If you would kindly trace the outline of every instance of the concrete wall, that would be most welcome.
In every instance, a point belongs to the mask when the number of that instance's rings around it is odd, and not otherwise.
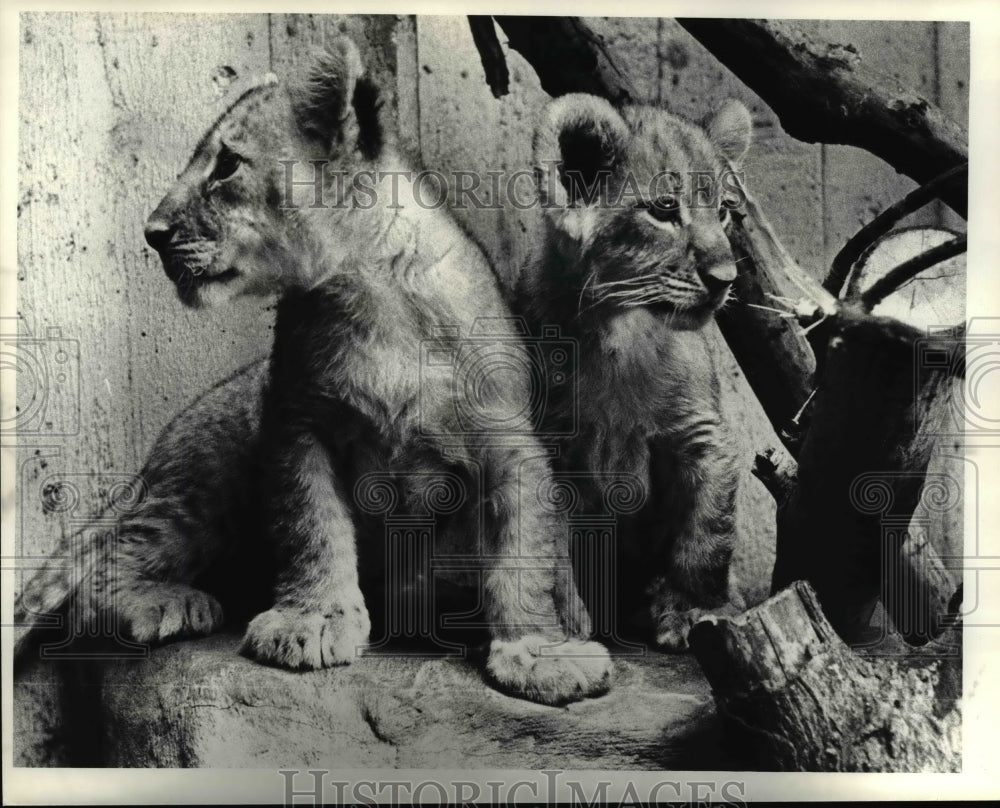
[[[19,495],[22,553],[43,553],[76,521],[97,510],[111,483],[137,472],[160,428],[200,390],[268,349],[272,317],[268,303],[244,299],[223,310],[196,312],[182,308],[142,236],[143,220],[184,165],[201,131],[222,109],[226,90],[256,74],[286,71],[316,41],[347,31],[361,44],[398,120],[402,141],[427,167],[442,170],[514,170],[530,166],[530,135],[538,110],[547,101],[530,66],[510,52],[511,95],[496,101],[484,82],[464,17],[378,18],[300,15],[24,14],[21,24],[17,307],[32,335],[47,337],[53,327],[79,346],[79,364],[69,343],[70,373],[60,386],[53,381],[38,434],[19,434]],[[800,144],[785,135],[772,112],[670,19],[592,19],[648,98],[696,118],[725,96],[741,97],[754,113],[755,143],[747,161],[748,182],[768,207],[779,236],[807,270],[820,277],[841,244],[858,227],[914,185],[877,159],[853,148]],[[826,22],[811,25],[824,38],[855,44],[865,58],[911,85],[962,120],[967,116],[968,29],[960,24],[924,23],[883,24]],[[527,254],[538,212],[457,211],[508,278]],[[773,535],[772,506],[764,491],[747,473],[742,504],[747,542],[743,560],[759,592],[766,585]],[[728,409],[743,438],[747,455],[774,440],[739,371],[720,348]],[[78,484],[82,498],[75,509],[53,505],[51,481],[68,478]],[[934,208],[915,220],[950,223],[949,214]],[[55,355],[56,342],[37,349]]]

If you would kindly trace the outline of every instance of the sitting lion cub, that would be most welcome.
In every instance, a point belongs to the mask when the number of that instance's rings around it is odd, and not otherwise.
[[[729,603],[729,566],[734,544],[734,519],[737,470],[733,444],[720,411],[719,392],[703,327],[725,301],[737,271],[725,231],[740,188],[727,166],[742,159],[749,145],[751,122],[747,110],[735,100],[726,104],[701,128],[653,107],[629,107],[619,112],[602,99],[575,93],[550,102],[535,135],[534,156],[545,221],[545,241],[519,282],[519,306],[536,327],[557,323],[565,336],[580,341],[576,384],[553,389],[554,399],[546,409],[545,433],[571,435],[562,442],[559,468],[572,474],[594,508],[601,508],[599,481],[609,475],[627,475],[645,485],[645,504],[619,521],[616,555],[625,589],[646,591],[646,618],[652,622],[657,643],[668,650],[686,649],[688,629],[705,610],[717,610]]]
[[[298,669],[348,664],[369,639],[370,622],[360,580],[377,579],[389,548],[378,508],[395,501],[397,515],[423,515],[429,503],[445,513],[432,548],[481,581],[483,604],[492,640],[486,668],[499,689],[544,703],[557,704],[601,693],[608,688],[611,666],[604,646],[582,639],[590,632],[567,567],[566,526],[523,491],[534,491],[550,470],[530,425],[515,429],[530,392],[527,371],[510,370],[503,385],[477,385],[471,402],[458,371],[471,345],[462,342],[477,320],[487,320],[494,339],[508,345],[519,340],[490,267],[482,253],[444,211],[417,207],[379,120],[377,96],[353,43],[341,38],[286,88],[270,80],[243,94],[202,138],[188,166],[146,223],[146,239],[157,250],[182,302],[195,307],[219,303],[240,294],[279,294],[274,347],[260,409],[259,433],[244,436],[260,481],[249,506],[259,508],[275,578],[272,605],[248,623],[243,652],[262,662]],[[141,530],[135,517],[126,523],[116,566],[100,584],[131,637],[148,642],[210,632],[222,622],[215,597],[192,587],[213,566],[240,554],[239,548],[195,531]],[[66,586],[51,576],[25,588],[21,612],[33,603],[53,608]],[[179,487],[175,478],[170,489],[160,481],[141,506],[149,523],[164,507],[158,496]],[[237,380],[251,397],[255,386],[245,370]],[[443,481],[458,494],[444,496],[434,486]],[[169,465],[183,476],[182,456]],[[480,421],[468,422],[469,406]]]

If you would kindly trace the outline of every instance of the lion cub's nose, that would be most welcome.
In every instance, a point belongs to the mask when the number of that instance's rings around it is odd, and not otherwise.
[[[144,230],[144,235],[146,240],[149,245],[158,251],[160,251],[167,247],[175,231],[174,226],[165,220],[155,217],[151,217],[146,223]]]
[[[700,271],[700,276],[708,291],[713,293],[721,291],[727,287],[735,280],[737,272],[735,264],[730,262],[725,262],[716,264]]]

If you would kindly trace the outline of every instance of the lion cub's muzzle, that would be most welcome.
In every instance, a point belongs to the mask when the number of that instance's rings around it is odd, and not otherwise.
[[[736,278],[737,270],[735,263],[731,261],[717,263],[699,271],[699,276],[709,293],[714,296],[719,296],[723,295]]]
[[[183,302],[192,305],[195,298],[195,289],[210,282],[219,283],[231,281],[237,274],[235,270],[220,272],[211,272],[218,250],[214,243],[195,238],[186,238],[176,225],[154,213],[146,223],[144,232],[147,243],[157,250],[166,275],[177,287]]]
[[[175,226],[163,220],[159,219],[153,215],[146,223],[143,233],[148,244],[157,251],[165,272],[170,280],[176,284],[184,280],[189,273],[185,263],[172,254],[171,247],[177,232]]]
[[[170,223],[158,217],[154,214],[147,220],[144,230],[144,235],[148,244],[160,253],[168,248],[176,232],[176,225]]]

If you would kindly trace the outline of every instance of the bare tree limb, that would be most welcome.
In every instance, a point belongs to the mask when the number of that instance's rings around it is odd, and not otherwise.
[[[928,268],[965,252],[967,248],[967,236],[961,236],[932,248],[897,266],[892,269],[861,294],[859,301],[864,310],[869,312],[886,297],[922,271]]]
[[[487,82],[495,98],[501,98],[509,93],[509,73],[503,52],[496,34],[494,21],[491,16],[482,16],[470,15],[468,19],[474,43],[479,53]]]
[[[881,599],[901,634],[912,644],[926,643],[946,628],[948,615],[940,613],[941,605],[950,602],[956,586],[941,571],[937,556],[910,557],[904,551],[907,529],[921,499],[932,449],[949,410],[953,384],[951,363],[921,366],[918,347],[932,339],[919,330],[890,318],[872,316],[845,306],[824,321],[829,346],[809,428],[799,453],[797,483],[791,496],[778,511],[778,543],[771,591],[776,591],[799,579],[811,582],[832,625],[847,642],[864,642],[875,605]],[[956,339],[947,334],[932,346],[951,353],[956,351]]]
[[[794,458],[782,447],[771,447],[763,452],[757,454],[751,471],[762,483],[774,499],[777,505],[781,507],[789,500],[797,482],[797,464]]]
[[[831,265],[831,269],[823,283],[823,287],[834,296],[840,297],[852,269],[861,256],[873,243],[891,230],[901,219],[939,197],[944,187],[953,184],[962,177],[967,184],[968,162],[949,169],[926,184],[914,190],[882,212],[852,236],[835,257]]]
[[[796,417],[806,405],[815,386],[816,354],[796,321],[774,316],[758,306],[774,307],[774,298],[809,301],[820,316],[835,313],[837,301],[800,268],[778,239],[755,198],[744,188],[744,203],[740,212],[734,213],[730,237],[739,270],[732,289],[739,304],[723,309],[716,318],[720,329],[779,438],[793,455],[797,454],[802,431]]]
[[[967,133],[936,106],[905,87],[895,79],[867,65],[852,45],[832,45],[815,41],[792,21],[678,18],[678,22],[767,103],[774,110],[787,134],[806,142],[837,143],[865,148],[917,182],[926,183],[943,171],[968,161]],[[942,199],[964,218],[967,213],[967,184],[942,189]]]
[[[496,16],[496,21],[508,37],[509,46],[523,55],[535,69],[544,90],[554,97],[574,92],[588,93],[606,98],[616,104],[623,104],[642,100],[632,83],[607,51],[602,40],[582,21],[575,17],[534,17]]]

